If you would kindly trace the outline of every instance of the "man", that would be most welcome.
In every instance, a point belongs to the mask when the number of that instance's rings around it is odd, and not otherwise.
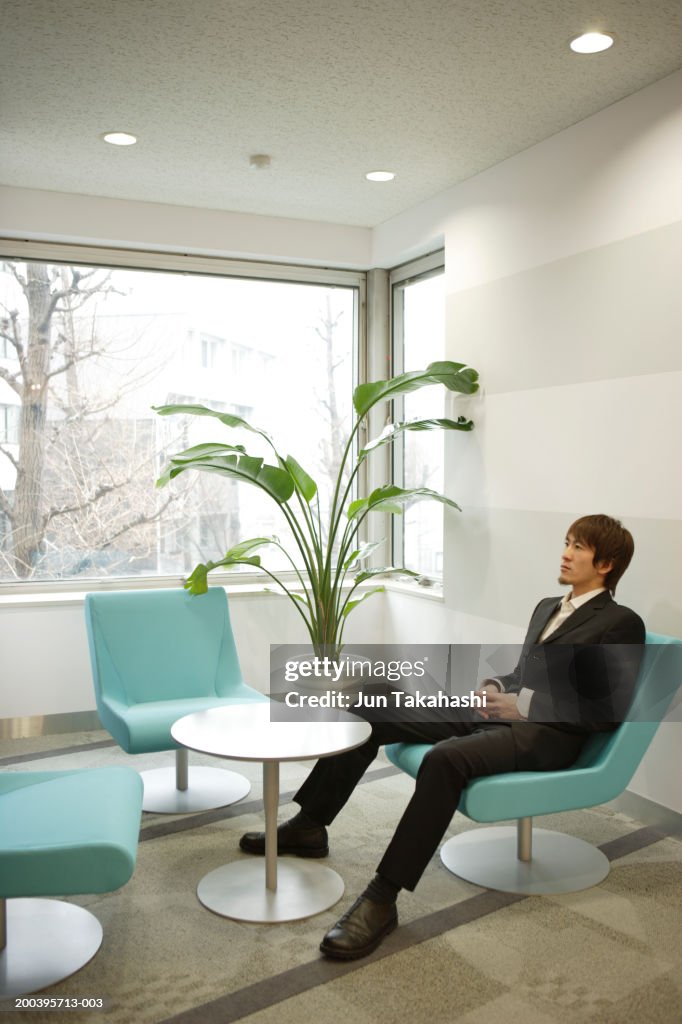
[[[564,598],[543,599],[533,613],[519,660],[513,673],[483,682],[487,705],[484,711],[457,711],[440,720],[374,721],[370,738],[356,749],[319,761],[294,798],[301,812],[278,827],[278,851],[308,858],[328,855],[327,826],[335,819],[383,743],[431,741],[434,745],[423,760],[412,797],[377,868],[377,874],[354,904],[325,935],[319,948],[328,957],[351,960],[371,953],[398,923],[396,899],[401,888],[414,889],[456,811],[463,789],[472,779],[517,770],[559,770],[574,764],[588,733],[615,728],[630,704],[646,631],[640,616],[613,601],[612,595],[634,552],[633,536],[617,521],[605,515],[590,515],[573,522],[566,537],[559,582],[572,588]],[[263,854],[264,833],[246,833],[239,842],[242,851]]]

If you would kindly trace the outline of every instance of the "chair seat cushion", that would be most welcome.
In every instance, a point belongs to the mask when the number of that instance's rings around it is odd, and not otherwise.
[[[465,788],[457,810],[473,820],[484,823],[515,819],[571,810],[597,805],[615,797],[621,789],[612,787],[597,765],[549,772],[520,772],[506,773],[475,780]],[[387,756],[398,767],[415,779],[423,757],[431,748],[431,744],[394,744],[386,747]]]
[[[100,716],[104,724],[125,750],[132,754],[176,749],[177,745],[170,735],[171,726],[179,719],[187,715],[220,706],[267,700],[261,693],[244,685],[236,696],[227,698],[214,696],[179,698],[170,700],[148,701],[130,707],[111,701],[105,701],[108,717],[100,710]]]
[[[121,766],[62,772],[5,772],[0,775],[0,897],[55,896],[112,891],[127,882],[134,869],[138,842],[143,785],[139,774],[130,768]]]

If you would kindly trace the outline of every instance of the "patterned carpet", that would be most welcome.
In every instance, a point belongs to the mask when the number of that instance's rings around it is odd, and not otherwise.
[[[144,814],[136,872],[127,886],[113,894],[72,898],[98,915],[105,931],[101,952],[82,971],[48,991],[57,996],[104,997],[106,1011],[5,1011],[0,1022],[105,1021],[109,1024],[229,1024],[299,1024],[310,1019],[322,1024],[347,1020],[357,1024],[393,1024],[398,1019],[469,1024],[678,1024],[682,1018],[682,842],[606,807],[543,818],[541,826],[567,832],[600,846],[612,862],[611,873],[601,885],[581,893],[543,897],[525,897],[483,890],[450,874],[435,857],[415,892],[400,894],[400,926],[371,957],[347,964],[328,962],[318,953],[319,940],[369,879],[414,784],[382,759],[377,762],[331,829],[329,865],[343,876],[347,892],[336,907],[304,921],[274,925],[245,924],[213,915],[199,904],[194,890],[202,876],[221,864],[244,857],[236,846],[242,831],[262,827],[261,783],[258,765],[232,765],[252,779],[252,791],[240,804],[216,811],[179,817]],[[141,769],[172,763],[172,754],[127,757],[101,731],[0,742],[0,766],[3,770],[52,769],[126,763]],[[293,808],[286,806],[308,766],[295,762],[281,765],[282,817]],[[449,835],[473,827],[470,821],[456,814]],[[192,756],[192,764],[216,764],[209,759]]]

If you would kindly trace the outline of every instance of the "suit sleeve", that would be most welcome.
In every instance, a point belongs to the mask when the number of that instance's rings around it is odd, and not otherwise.
[[[529,625],[519,658],[516,666],[512,672],[502,675],[496,676],[494,680],[501,685],[503,692],[510,693],[518,693],[523,685],[524,669],[529,653],[532,648],[532,639],[535,635],[534,622],[536,616],[543,603],[541,600],[535,608],[532,614]]]

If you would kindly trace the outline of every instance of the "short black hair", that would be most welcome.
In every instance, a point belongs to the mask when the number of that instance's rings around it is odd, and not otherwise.
[[[630,563],[634,552],[634,541],[632,535],[618,520],[602,513],[579,518],[570,526],[568,532],[573,538],[586,544],[594,551],[593,565],[603,562],[612,562],[612,568],[605,576],[604,583],[610,592],[614,593],[618,582]]]

